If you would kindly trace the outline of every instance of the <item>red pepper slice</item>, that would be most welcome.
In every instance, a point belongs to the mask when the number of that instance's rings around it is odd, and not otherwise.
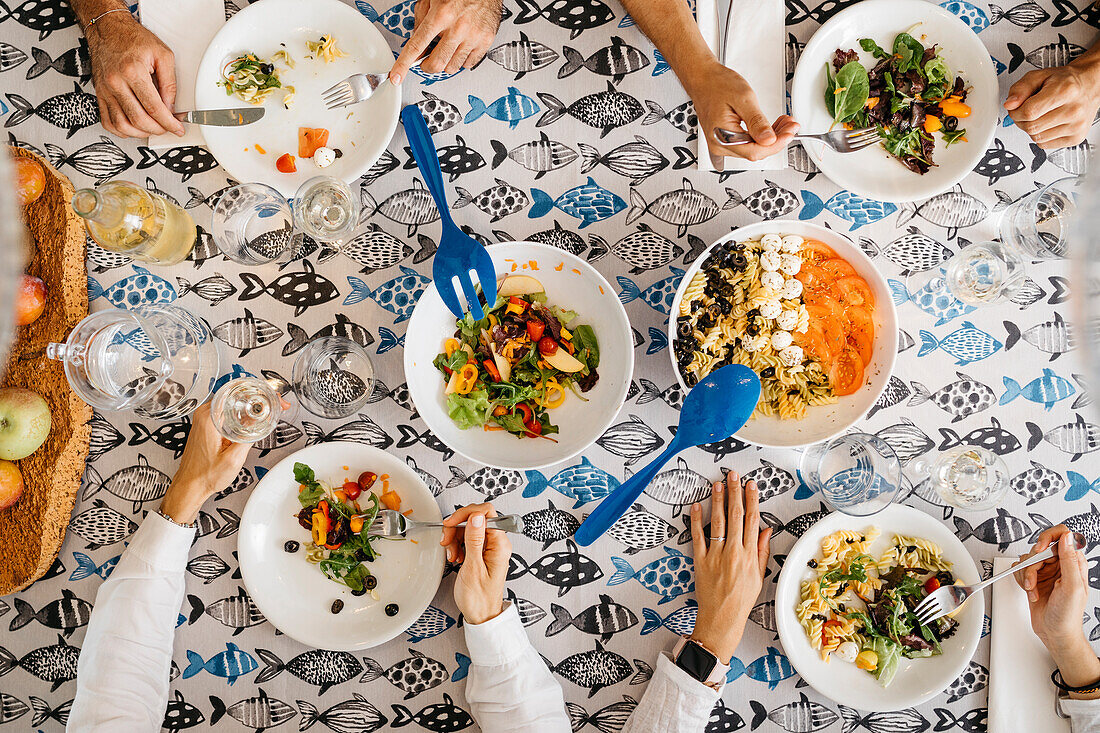
[[[501,382],[501,376],[499,371],[496,366],[495,362],[491,359],[485,359],[482,363],[488,373],[495,382]]]
[[[520,413],[525,426],[533,420],[533,411],[529,405],[521,402],[515,405],[514,412]]]
[[[545,324],[541,321],[533,319],[526,322],[526,329],[528,337],[533,343],[537,343],[542,338],[545,331]]]

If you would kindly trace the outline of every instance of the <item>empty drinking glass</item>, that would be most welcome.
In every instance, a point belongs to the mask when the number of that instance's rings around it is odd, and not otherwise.
[[[1075,209],[1074,188],[1079,181],[1079,177],[1068,177],[1054,182],[1018,199],[1005,210],[1000,225],[1000,239],[1007,245],[1014,247],[1034,259],[1064,259],[1068,253],[1068,234],[1071,217]]]
[[[211,233],[220,250],[233,261],[248,265],[259,265],[274,261],[289,251],[297,250],[302,234],[295,230],[294,218],[291,205],[277,190],[263,184],[249,183],[235,186],[222,193],[214,206],[211,223]]]
[[[1018,249],[1000,242],[973,243],[961,249],[958,254],[948,261],[944,275],[947,290],[962,303],[975,307],[1011,299],[1027,281],[1024,256]]]
[[[965,510],[986,510],[998,505],[1008,491],[1011,475],[1002,458],[988,449],[979,446],[959,445],[931,457],[927,454],[917,458],[908,466],[916,475],[924,477],[942,500],[953,507]]]
[[[295,193],[293,210],[295,223],[305,233],[320,242],[343,242],[349,239],[357,226],[360,209],[358,200],[346,183],[339,179],[329,176],[317,176],[304,182]]]
[[[367,401],[373,388],[374,378],[373,363],[364,349],[352,340],[341,337],[330,336],[313,339],[298,355],[292,369],[291,384],[301,405],[314,414],[327,418],[340,418],[352,414]]]
[[[280,421],[291,421],[296,411],[294,405],[284,399],[270,382],[250,375],[231,380],[216,392],[211,403],[211,418],[218,432],[228,440],[241,443],[253,443],[264,439],[274,431]]]
[[[808,447],[802,454],[799,465],[799,474],[808,487],[820,493],[827,503],[835,509],[849,515],[864,516],[875,514],[890,505],[898,493],[903,480],[900,462],[894,450],[883,440],[875,435],[863,433],[851,433]]]

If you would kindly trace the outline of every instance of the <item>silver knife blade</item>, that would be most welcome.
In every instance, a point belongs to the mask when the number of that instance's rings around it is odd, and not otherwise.
[[[261,107],[247,107],[245,108],[235,108],[211,110],[195,110],[175,113],[175,117],[184,122],[201,125],[224,126],[237,126],[250,124],[259,120],[265,115],[265,109]]]

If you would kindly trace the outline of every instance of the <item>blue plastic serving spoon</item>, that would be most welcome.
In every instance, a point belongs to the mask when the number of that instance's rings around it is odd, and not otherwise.
[[[699,382],[686,396],[681,410],[679,427],[666,448],[659,456],[606,497],[577,529],[575,539],[580,546],[588,546],[608,530],[636,500],[664,465],[678,453],[687,448],[723,440],[733,435],[749,419],[759,400],[761,389],[759,377],[751,368],[736,364],[722,367]]]

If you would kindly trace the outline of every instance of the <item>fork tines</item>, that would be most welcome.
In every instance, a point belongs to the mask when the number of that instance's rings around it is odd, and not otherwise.
[[[918,622],[922,625],[925,625],[946,613],[941,603],[933,595],[929,595],[914,609],[914,613],[917,617]]]
[[[352,76],[340,82],[339,82],[322,93],[322,99],[326,105],[326,109],[333,109],[349,105],[355,101],[355,95],[351,83]]]

